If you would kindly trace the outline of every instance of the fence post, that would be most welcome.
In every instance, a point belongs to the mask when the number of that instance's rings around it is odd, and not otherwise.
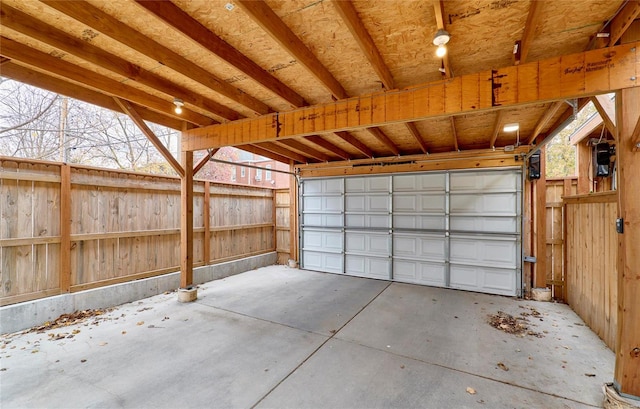
[[[60,291],[64,293],[70,292],[71,282],[71,191],[71,166],[63,162],[60,169],[61,174],[60,195],[60,233],[61,237],[60,246],[60,259],[59,282]]]
[[[210,264],[210,181],[205,181],[204,184],[203,212],[204,224],[203,254],[204,265]]]

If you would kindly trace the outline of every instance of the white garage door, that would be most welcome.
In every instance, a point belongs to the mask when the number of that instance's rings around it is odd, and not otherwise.
[[[521,220],[522,194],[520,169],[501,169],[446,172],[302,180],[301,190],[301,259],[303,268],[321,271],[506,295],[519,295],[521,286]]]

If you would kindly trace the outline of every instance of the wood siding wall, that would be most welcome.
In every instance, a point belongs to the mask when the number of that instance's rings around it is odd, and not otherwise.
[[[617,247],[618,241],[615,225],[617,214],[617,192],[607,192],[563,198],[566,209],[566,262],[568,298],[569,305],[585,322],[611,349],[615,350],[617,323],[617,298],[618,294],[617,275]]]
[[[180,254],[180,180],[176,178],[67,165],[56,163],[0,158],[0,306],[67,292],[72,292],[161,274],[179,270]],[[276,195],[274,190],[194,181],[194,266],[201,266],[269,252],[276,250]],[[209,232],[205,234],[205,218],[209,221]],[[61,266],[67,274],[60,274]],[[288,224],[288,219],[284,217],[282,222]],[[288,240],[286,233],[281,239]]]

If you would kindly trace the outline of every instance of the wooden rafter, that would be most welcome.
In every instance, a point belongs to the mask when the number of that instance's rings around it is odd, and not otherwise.
[[[565,101],[557,101],[551,104],[537,123],[535,127],[533,132],[529,138],[527,142],[528,144],[532,144],[541,133],[544,128],[552,117],[556,114],[561,107],[565,105]]]
[[[25,83],[59,94],[81,100],[100,107],[118,112],[124,113],[111,96],[77,85],[23,66],[18,65],[12,62],[8,62],[2,66],[2,76],[8,78]],[[155,123],[177,130],[182,128],[183,121],[159,113],[138,105],[132,104],[143,119]]]
[[[455,121],[455,117],[454,116],[450,116],[450,121],[453,139],[454,149],[456,151],[460,151],[459,147],[457,133]]]
[[[361,50],[365,55],[380,79],[387,90],[395,89],[394,81],[390,71],[384,61],[376,45],[360,19],[351,1],[332,0],[332,3],[358,44]]]
[[[606,95],[598,95],[590,98],[591,102],[593,103],[601,117],[607,129],[612,135],[616,135],[617,131],[616,128],[616,124],[614,123],[615,113],[615,108],[612,100]]]
[[[562,57],[563,64],[569,65],[571,61],[580,66],[591,64],[602,65],[601,69],[589,72],[582,70],[563,69],[556,58],[473,74],[456,77],[452,79],[424,84],[398,91],[365,95],[345,101],[341,101],[268,115],[235,123],[215,125],[187,131],[183,135],[183,148],[191,150],[231,145],[244,144],[340,131],[368,128],[391,123],[413,122],[429,118],[500,109],[536,103],[586,97],[618,89],[624,89],[637,86],[637,67],[635,63],[638,43],[629,43],[611,48],[594,50]],[[245,131],[238,135],[231,133],[240,123]],[[269,127],[275,120],[279,127]],[[521,75],[524,71],[530,75]]]
[[[624,6],[620,11],[613,19],[610,24],[610,35],[608,45],[610,46],[614,46],[632,24],[634,20],[640,16],[640,2],[636,0],[627,0]]]
[[[0,56],[0,66],[2,66],[6,63],[10,62],[11,60],[8,58]]]
[[[282,163],[289,163],[292,159],[286,157],[272,152],[254,145],[241,145],[236,148],[252,153],[269,158]]]
[[[134,108],[128,101],[115,97],[114,100],[136,125],[177,173],[183,178],[185,177],[185,170],[183,167],[147,125]]]
[[[258,147],[262,148],[266,150],[285,157],[296,161],[302,163],[306,163],[310,162],[309,158],[279,145],[274,142],[263,142],[265,143],[260,143]]]
[[[286,140],[275,142],[295,151],[296,151],[305,156],[314,158],[324,162],[327,162],[331,160],[331,157],[297,140],[293,139],[288,139],[290,140]]]
[[[367,128],[366,130],[387,147],[394,155],[399,156],[401,153],[397,147],[383,131],[380,128],[375,127],[371,128]]]
[[[331,152],[341,158],[345,160],[349,160],[352,156],[347,152],[328,141],[317,135],[312,135],[305,138],[306,140],[327,150]]]
[[[275,13],[264,1],[242,0],[237,0],[236,3],[266,32],[284,49],[288,52],[331,92],[336,99],[343,99],[347,97],[347,93],[342,86],[318,59],[307,47]]]
[[[255,81],[289,103],[293,107],[299,107],[307,105],[305,99],[290,88],[215,34],[203,25],[170,1],[158,1],[136,0],[137,3],[177,30],[181,32]]]
[[[0,3],[1,15],[0,23],[6,27],[103,68],[139,83],[162,92],[172,97],[180,98],[187,104],[199,107],[214,115],[227,120],[233,120],[240,119],[240,114],[217,102],[180,87],[117,56],[106,52],[100,48],[67,34],[20,11]]]
[[[363,143],[347,132],[343,131],[338,131],[333,133],[344,141],[348,143],[369,158],[374,158],[375,156],[374,152]]]
[[[193,173],[195,175],[204,167],[215,154],[220,149],[218,148],[214,149],[208,150],[206,155],[194,166]]]
[[[184,109],[182,114],[178,115],[173,112],[174,107],[173,103],[148,94],[137,89],[73,64],[28,47],[1,36],[0,41],[0,53],[4,56],[12,59],[22,65],[24,64],[76,82],[80,84],[84,84],[109,95],[129,100],[137,104],[148,107],[170,116],[188,121],[200,126],[209,125],[216,122],[212,119],[188,109]]]
[[[444,4],[443,0],[433,0],[434,10],[436,20],[437,28],[439,29],[446,30],[445,23]],[[451,68],[449,58],[449,53],[447,52],[442,59],[443,64],[445,72],[443,74],[443,78],[448,78],[452,77]]]
[[[428,148],[422,137],[419,132],[415,124],[416,123],[410,122],[405,123],[405,124],[407,128],[420,147],[420,148],[423,152],[423,153],[427,154],[429,153]]]
[[[516,60],[516,64],[525,63],[532,43],[538,27],[540,23],[540,12],[543,2],[536,0],[529,0],[529,9],[525,26],[520,43],[519,60]]]
[[[496,116],[496,120],[495,118],[492,136],[490,141],[489,148],[494,148],[497,138],[502,126],[503,118],[503,110],[498,110]]]
[[[246,107],[256,114],[265,114],[271,111],[266,104],[236,88],[178,54],[147,37],[96,7],[84,1],[68,0],[64,1],[42,0],[45,4],[107,36],[168,67],[196,81],[214,91]]]

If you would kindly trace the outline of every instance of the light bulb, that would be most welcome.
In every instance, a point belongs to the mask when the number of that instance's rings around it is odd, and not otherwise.
[[[180,114],[182,113],[182,109],[180,105],[179,107],[178,104],[175,108],[175,112],[176,114]]]
[[[436,51],[436,56],[440,58],[444,57],[445,56],[447,51],[445,46],[446,45],[443,44],[439,45]]]

